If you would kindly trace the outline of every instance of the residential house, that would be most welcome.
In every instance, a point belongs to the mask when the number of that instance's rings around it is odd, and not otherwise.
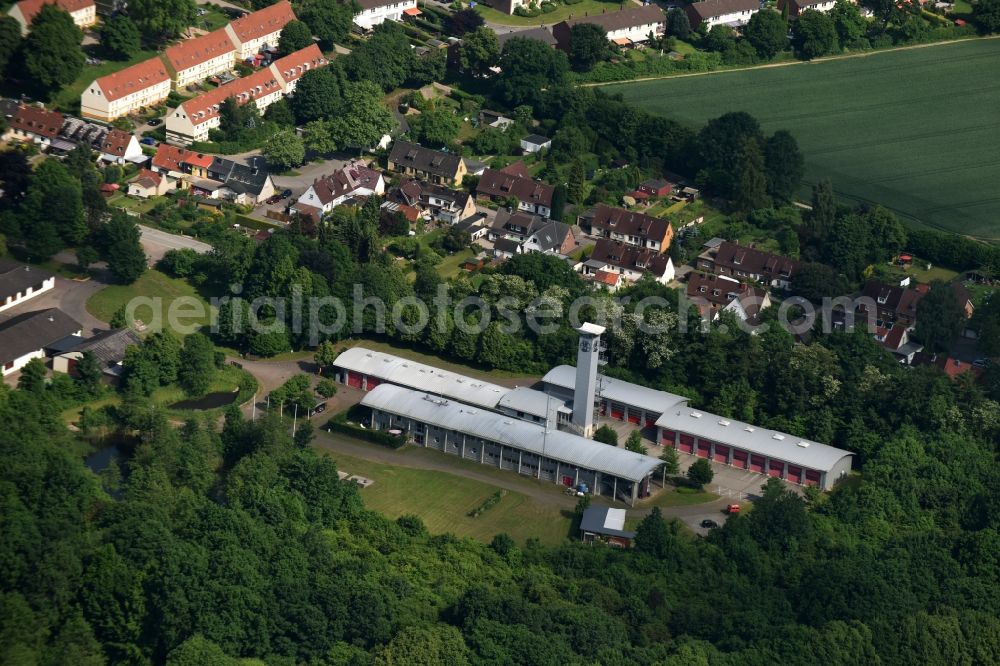
[[[875,339],[886,349],[896,355],[900,362],[908,365],[913,363],[917,354],[923,350],[923,346],[910,339],[911,329],[902,324],[896,325],[890,324],[886,326],[877,326],[874,335]]]
[[[546,218],[534,214],[503,208],[497,211],[489,232],[489,239],[494,240],[502,238],[510,239],[522,243],[531,235],[543,227],[546,223]]]
[[[237,79],[180,104],[166,119],[166,133],[168,141],[185,146],[197,141],[207,141],[210,130],[220,127],[220,106],[227,98],[234,98],[239,105],[253,101],[262,114],[272,103],[282,98],[283,93],[280,79],[270,67],[255,72],[246,77]]]
[[[137,138],[134,134],[120,130],[113,127],[104,137],[100,145],[100,160],[107,162],[123,165],[127,162],[132,163],[138,163],[145,162],[146,157]]]
[[[411,143],[403,141],[395,141],[388,157],[388,170],[439,185],[460,185],[467,172],[467,168],[461,156],[430,149]]]
[[[778,11],[783,12],[787,4],[788,8],[788,16],[793,17],[797,17],[804,11],[809,9],[825,13],[831,11],[836,4],[835,0],[778,0],[777,7]]]
[[[166,67],[159,57],[154,57],[98,79],[85,88],[81,96],[81,115],[85,118],[108,122],[147,107],[155,106],[167,99],[171,88],[171,79]]]
[[[0,322],[0,375],[4,376],[18,371],[34,358],[45,359],[52,346],[71,336],[79,336],[83,333],[81,324],[59,309],[52,308],[43,310],[22,313]]]
[[[7,310],[55,287],[55,275],[40,268],[15,262],[5,259],[0,259],[0,312]]]
[[[869,280],[864,286],[861,296],[866,301],[875,303],[875,311],[876,325],[887,329],[896,326],[904,328],[912,328],[916,322],[917,305],[924,295],[924,291],[919,289],[910,289],[905,287],[888,285],[875,280]],[[866,317],[869,313],[869,307],[863,302],[857,306],[856,317]]]
[[[551,139],[537,134],[531,134],[520,140],[520,146],[524,154],[531,154],[540,152],[551,147]]]
[[[416,0],[358,0],[359,11],[354,17],[354,23],[364,30],[370,30],[387,20],[401,21],[404,16],[418,16],[420,12]]]
[[[495,259],[505,260],[511,258],[516,255],[521,253],[521,243],[517,240],[506,238],[500,238],[493,242],[493,255]]]
[[[14,139],[25,142],[33,142],[44,147],[52,144],[57,138],[63,125],[64,118],[61,113],[50,111],[38,106],[30,105],[19,105],[10,122],[10,134]]]
[[[515,124],[514,120],[505,116],[498,112],[484,109],[479,112],[478,120],[481,127],[489,127],[504,130]]]
[[[760,10],[761,5],[759,0],[703,0],[684,6],[690,22],[692,29],[698,29],[699,25],[704,23],[708,29],[720,25],[738,28],[746,24],[752,16]]]
[[[769,293],[765,290],[726,276],[720,276],[694,271],[687,275],[686,295],[689,301],[693,302],[706,319],[716,320],[722,311],[732,312],[739,320],[753,324],[758,322],[759,313],[772,305]]]
[[[353,197],[377,195],[381,196],[385,191],[385,181],[381,173],[360,162],[352,161],[339,170],[316,179],[299,198],[289,211],[293,214],[300,212],[311,213],[311,211],[299,211],[299,206],[307,206],[320,210],[319,217]]]
[[[521,245],[521,253],[539,252],[547,254],[568,255],[577,247],[577,242],[570,226],[558,221],[547,220],[544,225],[530,234]]]
[[[526,0],[481,0],[485,5],[495,10],[508,15],[513,15],[517,8],[525,6],[530,3]]]
[[[593,215],[586,221],[581,219],[581,227],[589,220],[589,230],[592,235],[613,240],[663,253],[669,248],[674,233],[671,224],[665,219],[600,204],[593,211]]]
[[[225,186],[214,189],[212,198],[222,198],[243,205],[255,205],[264,201],[275,193],[275,188],[268,171],[266,160],[262,157],[248,157],[248,164],[220,157],[215,157],[208,169],[208,178]],[[193,184],[193,189],[197,189],[199,184]]]
[[[551,216],[554,187],[520,175],[515,175],[514,170],[503,169],[499,170],[491,169],[485,169],[478,183],[476,192],[477,198],[501,202],[513,197],[518,203],[518,210],[546,217]]]
[[[277,47],[281,31],[287,23],[296,19],[291,4],[288,0],[282,0],[274,4],[230,22],[225,29],[236,49],[236,57],[240,62],[254,59],[257,54],[269,47]]]
[[[466,192],[452,189],[439,185],[424,183],[414,180],[407,180],[392,191],[390,196],[390,200],[413,207],[429,216],[433,219],[448,224],[455,224],[477,213],[474,198]]]
[[[455,224],[456,227],[461,231],[469,234],[469,239],[473,242],[487,237],[490,227],[486,224],[487,220],[487,216],[482,213],[477,213]]]
[[[65,351],[53,356],[53,371],[72,375],[76,375],[76,366],[85,353],[89,352],[94,355],[103,374],[114,382],[120,379],[124,370],[123,363],[128,347],[140,345],[142,341],[138,334],[130,328],[102,331],[89,338],[77,342]]]
[[[658,283],[667,284],[675,278],[674,266],[669,256],[651,249],[634,246],[610,239],[598,239],[589,258],[576,267],[586,279],[593,279],[603,273],[619,274],[626,282],[635,282],[645,274],[650,274]]]
[[[186,190],[194,179],[204,179],[209,177],[208,170],[213,161],[214,156],[177,147],[164,143],[160,143],[151,162],[151,170],[168,178],[169,190],[176,186]]]
[[[175,89],[180,90],[189,85],[201,82],[212,76],[228,72],[234,68],[237,53],[235,45],[225,27],[187,40],[166,48],[164,56],[172,71]]]
[[[647,197],[656,198],[668,196],[672,191],[672,184],[665,179],[653,179],[645,181],[637,187],[637,191],[645,194]]]
[[[29,33],[31,24],[44,5],[53,4],[70,15],[75,25],[82,30],[95,25],[97,21],[97,8],[94,0],[19,0],[8,10],[7,14],[19,23],[22,37]]]
[[[550,29],[544,26],[518,31],[511,31],[504,33],[498,33],[497,37],[501,48],[510,39],[514,37],[528,39],[534,39],[542,42],[551,47],[555,47],[557,42]],[[497,1],[504,2],[509,0],[499,0]],[[522,0],[515,0],[521,3]],[[508,14],[513,13],[512,9]]]
[[[697,262],[697,269],[721,275],[756,281],[771,287],[789,290],[793,278],[800,265],[800,261],[748,246],[744,246],[730,241],[725,241],[699,255]]]
[[[299,79],[310,70],[326,66],[329,62],[316,44],[312,44],[275,61],[270,65],[271,69],[278,74],[282,82],[283,94],[287,96],[293,94]]]
[[[131,196],[139,198],[149,198],[155,196],[162,196],[175,187],[175,183],[171,181],[168,177],[160,173],[144,168],[139,171],[128,183],[127,193]]]
[[[620,46],[629,46],[635,43],[641,43],[664,34],[666,17],[662,9],[656,3],[640,6],[632,5],[619,11],[597,14],[569,19],[556,24],[551,29],[559,49],[569,52],[571,28],[580,24],[591,24],[599,26],[606,32],[608,40]]]

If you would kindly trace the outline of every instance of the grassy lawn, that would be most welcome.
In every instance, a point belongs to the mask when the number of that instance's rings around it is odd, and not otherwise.
[[[444,258],[442,262],[436,266],[439,275],[444,279],[449,279],[458,275],[462,271],[461,266],[465,261],[474,257],[475,255],[471,249],[465,249]]]
[[[60,90],[53,98],[51,105],[61,111],[73,113],[79,113],[80,97],[85,88],[96,79],[121,70],[127,67],[155,56],[157,52],[144,50],[127,61],[106,61],[97,66],[85,65],[80,75],[76,80]]]
[[[932,47],[876,53],[868,56],[696,76],[687,76],[609,86],[640,107],[695,126],[730,111],[747,111],[757,118],[767,134],[785,128],[795,136],[806,159],[806,177],[800,196],[806,200],[812,183],[829,177],[844,203],[878,202],[892,209],[910,224],[937,228],[988,240],[1000,240],[1000,199],[996,195],[996,184],[1000,178],[1000,162],[997,158],[995,110],[1000,104],[1000,87],[982,85],[983,77],[1000,68],[1000,42],[993,40],[967,40]],[[780,97],[780,109],[773,103]]]
[[[536,27],[543,24],[548,25],[557,23],[570,17],[578,17],[590,14],[617,11],[620,3],[612,2],[603,2],[599,0],[582,0],[581,2],[571,5],[559,5],[552,13],[544,13],[536,17],[524,17],[513,15],[508,15],[481,4],[476,5],[475,10],[481,14],[486,21],[503,25],[526,26]]]
[[[118,208],[136,211],[143,214],[147,213],[153,209],[162,199],[158,197],[152,197],[148,199],[138,199],[123,194],[113,196],[108,199],[108,204],[113,208]]]
[[[487,542],[497,533],[506,532],[523,544],[528,537],[535,537],[546,544],[559,544],[568,534],[571,519],[556,507],[546,506],[518,492],[508,491],[499,503],[475,519],[466,515],[500,488],[493,485],[438,471],[414,469],[356,458],[336,452],[331,452],[339,470],[373,479],[375,484],[360,493],[367,507],[393,518],[406,514],[419,515],[431,533],[450,533]]]
[[[204,316],[185,318],[182,323],[206,325],[210,320],[208,303],[185,281],[169,277],[154,269],[149,269],[132,285],[114,285],[106,287],[92,295],[86,304],[88,312],[103,322],[108,322],[119,308],[134,298],[144,297],[161,300],[163,321],[166,326],[168,307],[182,297],[194,299],[203,306]],[[144,321],[150,321],[152,317],[149,306],[141,306],[136,309],[136,316]]]
[[[955,271],[934,265],[928,270],[926,261],[915,258],[908,269],[897,266],[893,266],[890,270],[890,274],[897,275],[901,278],[907,276],[911,277],[915,281],[921,283],[930,283],[935,281],[950,282],[959,274]]]

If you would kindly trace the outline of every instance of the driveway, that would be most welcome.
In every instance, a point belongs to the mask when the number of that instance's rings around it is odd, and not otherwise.
[[[105,330],[109,327],[106,322],[102,322],[88,312],[85,305],[90,296],[108,285],[103,281],[93,278],[87,281],[78,281],[56,276],[55,288],[4,311],[1,316],[5,318],[18,314],[51,308],[59,308],[82,325],[84,337],[92,335],[96,329]]]
[[[204,254],[213,250],[211,245],[187,236],[169,233],[139,224],[141,236],[141,243],[149,259],[150,266],[159,261],[171,249],[189,248],[200,254]]]

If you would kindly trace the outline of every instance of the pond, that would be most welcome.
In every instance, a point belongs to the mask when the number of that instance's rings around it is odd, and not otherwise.
[[[219,392],[211,393],[197,399],[190,399],[177,402],[168,406],[170,409],[181,410],[202,410],[213,409],[226,406],[234,402],[238,396],[238,390],[231,392]]]
[[[108,467],[112,461],[117,461],[121,458],[121,454],[117,446],[113,445],[98,450],[91,454],[85,458],[85,464],[93,473],[98,474]]]

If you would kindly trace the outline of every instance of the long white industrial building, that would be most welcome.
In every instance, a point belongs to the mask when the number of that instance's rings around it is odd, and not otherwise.
[[[357,347],[344,351],[334,363],[339,381],[367,392],[387,383],[452,403],[460,403],[465,409],[480,408],[479,419],[502,417],[499,423],[520,422],[571,438],[578,445],[592,442],[588,438],[600,418],[627,421],[653,432],[658,445],[675,447],[679,452],[709,459],[714,462],[803,485],[817,486],[828,491],[851,471],[853,453],[789,434],[736,421],[690,407],[685,397],[601,375],[603,327],[587,324],[581,327],[577,366],[562,365],[552,369],[542,380],[543,392],[529,387],[509,388],[392,355]],[[504,446],[515,447],[515,443],[503,439]]]
[[[659,459],[607,445],[566,432],[493,412],[467,404],[390,384],[382,384],[367,393],[360,404],[372,409],[372,427],[381,430],[401,430],[417,444],[503,469],[569,486],[586,484],[594,494],[632,503],[650,494],[650,478],[661,463]]]

